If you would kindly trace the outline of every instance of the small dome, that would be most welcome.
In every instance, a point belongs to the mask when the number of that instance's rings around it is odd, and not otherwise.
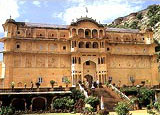
[[[11,23],[15,22],[15,20],[11,18],[11,15],[10,18],[6,20],[6,23]]]

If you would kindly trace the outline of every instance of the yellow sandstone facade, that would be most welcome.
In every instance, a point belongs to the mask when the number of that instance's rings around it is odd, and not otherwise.
[[[5,24],[3,24],[5,35],[1,40],[4,44],[3,57],[3,61],[1,65],[0,76],[0,88],[6,88],[10,87],[11,82],[15,82],[15,87],[24,87],[25,82],[27,85],[27,87],[31,87],[31,82],[35,83],[37,81],[41,83],[41,87],[50,87],[50,80],[53,80],[57,82],[57,86],[65,86],[64,78],[68,78],[71,82],[71,85],[74,86],[80,81],[84,81],[86,80],[90,83],[97,81],[104,83],[110,79],[113,83],[121,85],[132,85],[131,80],[134,79],[136,84],[141,84],[139,83],[144,82],[148,85],[158,85],[158,68],[157,57],[155,53],[155,45],[153,38],[153,32],[148,30],[143,31],[137,30],[128,29],[108,28],[92,19],[87,17],[83,17],[74,22],[66,26],[62,25],[42,24],[37,23],[17,22],[15,20],[11,19],[6,20]]]

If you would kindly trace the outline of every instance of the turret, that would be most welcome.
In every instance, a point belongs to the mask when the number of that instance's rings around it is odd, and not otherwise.
[[[7,19],[5,23],[5,24],[2,25],[4,29],[5,36],[3,37],[7,37],[10,38],[16,35],[17,27],[15,23],[17,22],[13,19],[12,20],[10,16],[10,19]]]

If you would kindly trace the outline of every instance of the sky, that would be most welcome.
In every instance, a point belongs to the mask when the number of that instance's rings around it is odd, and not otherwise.
[[[104,24],[112,22],[115,19],[119,17],[125,16],[133,12],[136,12],[140,10],[144,9],[148,7],[148,5],[156,4],[160,4],[160,0],[0,0],[0,37],[4,36],[2,24],[5,23],[6,19],[8,19],[10,16],[17,21],[23,22],[46,23],[56,24],[63,25],[69,25],[73,20],[76,21],[76,19],[81,17],[82,16],[86,16],[91,17],[101,23]],[[2,43],[1,45],[0,43],[0,50],[2,51],[3,47]],[[2,55],[0,55],[0,60],[2,60]],[[86,10],[87,8],[88,12],[87,14]]]

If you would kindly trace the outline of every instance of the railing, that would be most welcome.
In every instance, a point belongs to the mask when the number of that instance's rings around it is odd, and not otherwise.
[[[84,86],[83,88],[81,84],[79,84],[80,91],[83,92],[83,93],[87,99],[89,97],[87,92],[84,88]]]
[[[0,89],[0,92],[3,93],[16,92],[38,92],[36,91],[41,92],[47,92],[60,91],[69,91],[70,89],[71,88],[67,89],[64,87],[55,87],[53,88],[13,88],[15,89],[10,88],[4,89]]]
[[[108,85],[115,91],[115,92],[119,94],[122,98],[130,101],[130,99],[123,93],[114,86],[111,84]]]

